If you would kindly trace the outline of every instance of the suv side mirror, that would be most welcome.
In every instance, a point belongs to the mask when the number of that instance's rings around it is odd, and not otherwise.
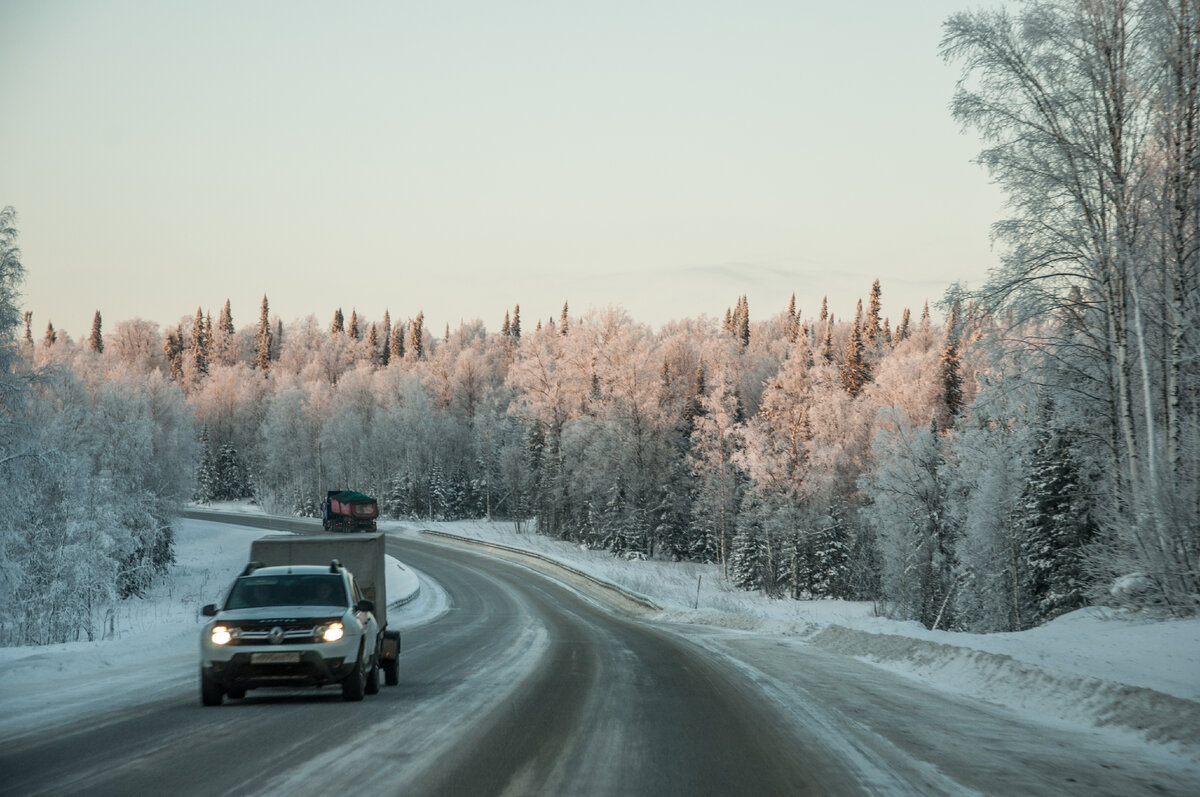
[[[354,609],[359,612],[374,612],[374,602],[366,598],[359,600]]]
[[[217,614],[217,608],[215,604],[207,604],[201,609],[201,614],[206,617],[215,617]]]

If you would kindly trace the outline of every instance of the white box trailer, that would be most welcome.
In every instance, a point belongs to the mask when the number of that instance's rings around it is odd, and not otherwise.
[[[314,565],[328,566],[335,559],[353,574],[364,596],[374,604],[374,615],[381,631],[379,654],[387,685],[398,684],[398,658],[401,641],[399,631],[387,631],[387,608],[385,546],[385,536],[381,533],[355,535],[338,534],[294,535],[282,534],[265,536],[251,542],[250,561],[267,566]]]

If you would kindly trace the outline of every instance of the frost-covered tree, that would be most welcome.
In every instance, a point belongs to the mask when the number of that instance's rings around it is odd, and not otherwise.
[[[1109,459],[1100,473],[1114,502],[1103,530],[1110,544],[1109,576],[1115,579],[1136,570],[1153,585],[1154,598],[1179,613],[1195,612],[1200,591],[1200,540],[1195,532],[1200,515],[1200,446],[1181,443],[1184,429],[1200,428],[1200,401],[1184,385],[1195,381],[1200,339],[1195,333],[1200,290],[1197,246],[1196,145],[1200,64],[1195,1],[1134,3],[1127,0],[1029,0],[1013,10],[964,12],[947,19],[942,54],[963,66],[964,79],[953,103],[955,117],[980,131],[988,146],[979,158],[1006,193],[1014,216],[996,226],[1004,249],[1001,266],[979,295],[996,318],[1005,318],[1027,357],[1047,357],[1074,365],[1088,359],[1100,368],[1076,368],[1073,400],[1102,433]],[[1041,320],[1073,314],[1082,317],[1082,324],[1039,327]]]
[[[942,458],[940,439],[929,425],[915,426],[897,409],[891,427],[879,429],[872,443],[873,466],[863,477],[862,486],[872,499],[863,509],[863,515],[877,535],[883,559],[882,588],[892,614],[901,619],[914,619],[933,629],[952,626],[952,593],[956,586],[953,530],[945,521],[947,497],[941,470]]]

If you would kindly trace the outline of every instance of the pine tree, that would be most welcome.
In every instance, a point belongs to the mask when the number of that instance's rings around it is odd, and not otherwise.
[[[262,301],[256,336],[256,350],[255,367],[265,374],[269,372],[271,361],[272,338],[269,318],[269,308],[267,296],[264,294]]]
[[[331,324],[330,331],[331,335],[343,334],[345,331],[345,327],[344,316],[341,308],[338,308],[335,312]]]
[[[100,311],[96,310],[94,316],[91,334],[89,338],[89,346],[90,350],[96,353],[103,353],[104,348],[102,332],[102,320]]]

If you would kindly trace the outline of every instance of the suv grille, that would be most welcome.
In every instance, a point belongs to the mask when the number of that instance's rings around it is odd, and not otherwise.
[[[283,630],[282,643],[311,643],[317,641],[317,632],[320,627],[340,620],[340,618],[330,618],[328,619],[276,620],[253,621],[231,624],[231,631],[235,630],[230,645],[257,645],[270,644],[270,633],[275,627]]]

